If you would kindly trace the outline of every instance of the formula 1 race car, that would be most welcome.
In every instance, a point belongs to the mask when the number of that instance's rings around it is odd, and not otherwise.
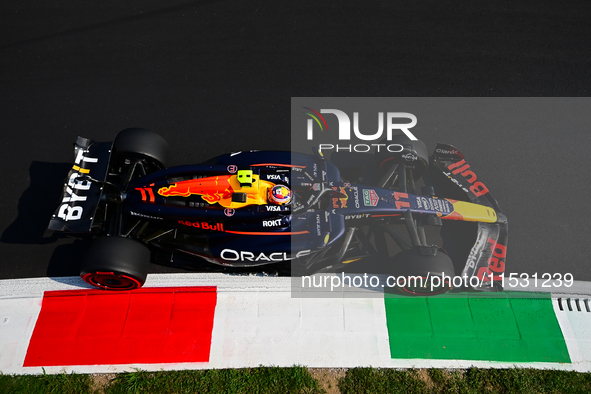
[[[165,168],[169,147],[162,137],[148,130],[134,128],[121,131],[113,142],[96,142],[79,136],[75,144],[75,162],[65,181],[62,200],[49,224],[49,230],[95,234],[87,256],[82,262],[81,277],[88,283],[103,289],[126,290],[141,287],[146,279],[151,250],[168,254],[170,263],[180,256],[191,257],[194,265],[213,264],[225,267],[255,267],[265,265],[277,265],[289,268],[293,276],[320,272],[333,272],[353,261],[360,262],[386,256],[393,275],[454,277],[455,272],[451,259],[442,248],[428,244],[425,233],[425,226],[440,226],[443,220],[475,222],[477,226],[476,241],[470,251],[461,276],[479,279],[468,286],[476,290],[499,291],[503,272],[507,241],[507,220],[483,183],[479,181],[459,151],[451,145],[438,144],[433,155],[429,157],[425,144],[420,141],[411,141],[405,136],[393,136],[400,149],[396,152],[381,151],[375,154],[375,167],[368,171],[374,176],[343,178],[339,169],[318,151],[313,154],[278,151],[254,151],[225,154],[200,164]],[[418,193],[416,183],[428,168],[433,168],[464,196],[464,200],[435,197],[433,188],[428,186]],[[449,278],[435,288],[405,285],[398,289],[408,294],[441,294],[454,288]],[[384,235],[388,235],[398,249],[395,255],[388,257],[391,249]],[[395,231],[395,224],[407,231]],[[370,184],[355,183],[362,178]]]

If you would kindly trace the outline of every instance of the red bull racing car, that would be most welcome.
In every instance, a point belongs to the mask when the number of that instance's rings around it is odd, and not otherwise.
[[[200,164],[166,168],[168,146],[162,136],[144,129],[125,129],[111,142],[96,142],[79,136],[76,142],[74,164],[65,181],[62,200],[49,224],[49,230],[95,234],[87,256],[82,262],[81,275],[86,282],[103,289],[126,290],[141,287],[146,279],[151,250],[167,255],[170,262],[181,256],[196,266],[207,264],[239,268],[271,265],[288,267],[293,275],[335,271],[346,265],[386,257],[391,274],[424,277],[439,275],[443,278],[458,275],[479,280],[466,282],[475,290],[502,291],[500,278],[504,271],[507,240],[507,220],[497,203],[457,149],[450,145],[438,144],[431,157],[422,141],[410,141],[404,136],[394,136],[400,148],[398,152],[376,152],[375,165],[366,175],[345,179],[340,169],[317,152],[311,154],[277,151],[252,151],[226,154]],[[473,222],[477,225],[477,235],[461,273],[457,272],[445,250],[427,242],[425,227],[442,225],[442,220]],[[428,168],[433,168],[462,195],[463,199],[438,198],[429,185],[417,193],[417,182]],[[401,285],[399,289],[408,294],[440,294],[454,288],[450,278],[435,287]]]

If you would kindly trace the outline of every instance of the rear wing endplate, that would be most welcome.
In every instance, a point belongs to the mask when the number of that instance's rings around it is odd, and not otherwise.
[[[61,203],[55,211],[48,226],[50,230],[69,232],[91,232],[95,214],[100,201],[103,189],[102,183],[106,178],[109,166],[112,142],[96,142],[86,138],[78,137],[74,145],[75,149],[75,163],[65,179]]]

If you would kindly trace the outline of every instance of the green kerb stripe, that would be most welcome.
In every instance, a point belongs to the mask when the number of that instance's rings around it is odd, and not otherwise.
[[[553,309],[549,294],[513,293],[463,293],[437,297],[403,298],[386,294],[385,303],[390,345],[391,358],[400,358],[481,360],[515,362],[571,362],[564,339]]]

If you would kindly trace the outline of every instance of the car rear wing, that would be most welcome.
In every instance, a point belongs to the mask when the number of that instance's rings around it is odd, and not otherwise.
[[[491,207],[497,212],[497,223],[488,223],[478,222],[478,230],[476,242],[472,248],[461,275],[470,278],[477,276],[478,280],[470,281],[471,287],[476,290],[487,291],[502,291],[502,277],[505,271],[505,263],[508,235],[508,224],[506,216],[502,212],[498,203],[490,193],[488,189],[477,177],[466,162],[462,153],[452,145],[438,144],[432,157],[434,165],[458,187],[467,197],[473,203]]]
[[[55,211],[48,225],[48,229],[57,231],[72,232],[91,232],[96,211],[100,201],[109,166],[112,142],[96,142],[79,136],[74,144],[75,158],[74,163],[65,180],[61,203]]]

